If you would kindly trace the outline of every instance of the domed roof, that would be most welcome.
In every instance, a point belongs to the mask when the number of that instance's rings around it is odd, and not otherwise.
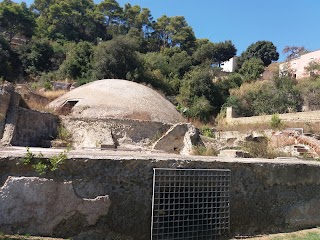
[[[69,111],[72,108],[71,114],[76,117],[87,118],[100,118],[102,117],[120,119],[129,119],[146,120],[158,122],[171,123],[185,122],[184,118],[178,112],[172,104],[155,91],[143,85],[131,81],[115,79],[107,79],[103,80],[100,80],[89,83],[68,92],[50,103],[49,108],[60,110],[69,105]]]

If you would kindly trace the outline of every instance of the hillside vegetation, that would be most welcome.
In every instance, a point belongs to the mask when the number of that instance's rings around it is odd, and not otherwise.
[[[125,79],[148,85],[160,91],[169,98],[186,117],[210,123],[218,113],[223,117],[225,107],[234,106],[239,114],[243,116],[300,111],[303,105],[307,105],[312,109],[319,109],[320,80],[317,75],[298,83],[289,78],[276,78],[270,81],[257,81],[264,69],[280,57],[276,47],[271,41],[259,41],[250,45],[239,57],[237,73],[228,74],[221,72],[221,63],[236,55],[237,50],[231,40],[220,42],[212,42],[207,39],[198,39],[191,27],[183,16],[168,16],[164,15],[157,19],[153,18],[149,9],[137,5],[125,4],[122,8],[116,0],[105,0],[98,4],[90,0],[36,0],[29,7],[24,3],[19,4],[8,0],[2,0],[0,6],[0,79],[13,82],[29,82],[32,87],[51,89],[51,81],[68,81],[82,84],[100,79],[111,78]]]

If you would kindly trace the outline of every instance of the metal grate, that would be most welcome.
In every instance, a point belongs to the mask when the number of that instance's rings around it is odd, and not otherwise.
[[[175,240],[207,240],[216,239],[229,233],[230,222],[229,199],[229,191],[231,174],[230,170],[202,169],[172,169],[154,168],[152,209],[152,223],[151,228],[152,240],[162,240],[166,239]]]

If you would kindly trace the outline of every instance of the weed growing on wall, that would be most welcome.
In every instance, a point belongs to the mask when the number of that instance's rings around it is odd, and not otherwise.
[[[35,170],[37,172],[41,175],[43,175],[51,171],[55,171],[59,169],[60,166],[64,164],[67,159],[67,154],[70,150],[70,148],[65,149],[63,152],[59,153],[59,154],[47,159],[45,159],[42,153],[40,153],[36,155],[35,154],[31,152],[29,147],[27,147],[27,152],[22,160],[23,164],[27,165],[31,165]]]

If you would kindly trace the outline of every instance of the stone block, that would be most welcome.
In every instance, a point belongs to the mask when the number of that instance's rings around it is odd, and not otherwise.
[[[69,225],[69,228],[76,221],[78,226],[84,228],[96,224],[100,217],[106,215],[108,212],[111,202],[108,196],[98,196],[93,199],[86,199],[78,197],[75,193],[71,181],[63,182],[57,182],[51,179],[40,178],[36,177],[8,177],[4,185],[0,190],[0,198],[1,202],[0,207],[1,216],[0,221],[0,229],[4,229],[11,230],[13,234],[17,228],[20,233],[36,234],[46,236],[54,235],[58,232],[65,231],[65,234],[73,229],[63,228]]]

